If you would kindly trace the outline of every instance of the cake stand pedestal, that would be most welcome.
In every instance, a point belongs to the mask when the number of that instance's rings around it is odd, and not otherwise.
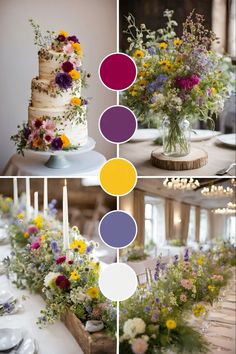
[[[88,140],[86,144],[77,149],[73,150],[67,150],[69,151],[61,150],[57,151],[53,150],[45,151],[34,150],[28,149],[23,151],[26,152],[26,151],[31,154],[35,154],[45,156],[49,156],[49,158],[44,164],[46,167],[56,169],[61,169],[70,167],[71,164],[70,161],[66,158],[75,155],[80,155],[90,151],[94,149],[96,142],[90,137],[88,137]]]

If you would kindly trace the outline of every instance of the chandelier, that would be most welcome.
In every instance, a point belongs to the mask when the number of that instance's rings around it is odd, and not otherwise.
[[[235,188],[236,186],[236,179],[231,179],[231,183]]]
[[[236,209],[228,208],[229,207],[225,208],[220,208],[214,209],[211,211],[215,214],[225,215],[234,214],[236,213]]]
[[[202,194],[207,197],[231,197],[233,194],[233,189],[229,187],[225,188],[222,186],[217,186],[213,185],[210,187],[204,187],[201,191]]]
[[[188,179],[186,178],[166,178],[163,183],[163,186],[167,188],[167,189],[182,190],[193,190],[200,186],[200,184],[198,180],[194,180],[193,178]]]

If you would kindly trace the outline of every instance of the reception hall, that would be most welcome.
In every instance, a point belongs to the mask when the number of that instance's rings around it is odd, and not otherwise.
[[[116,250],[110,248],[101,242],[98,233],[98,223],[104,215],[117,207],[115,198],[106,194],[97,184],[97,180],[93,178],[82,179],[74,178],[63,179],[37,178],[1,178],[0,183],[0,353],[43,354],[49,354],[56,353],[60,354],[115,353],[116,311],[116,304],[106,299],[99,289],[98,280],[100,270],[104,269],[107,265],[116,261]]]
[[[120,353],[221,353],[235,353],[235,305],[235,243],[236,217],[235,190],[236,184],[234,179],[224,178],[200,179],[172,178],[166,179],[140,178],[134,190],[129,194],[121,198],[120,203],[121,209],[131,214],[136,220],[138,232],[135,241],[128,248],[120,250],[120,259],[133,268],[137,275],[139,286],[134,295],[129,299],[120,304]]]

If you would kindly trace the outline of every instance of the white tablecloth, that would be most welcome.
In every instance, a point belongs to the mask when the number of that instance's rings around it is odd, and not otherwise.
[[[0,275],[0,291],[2,289],[11,291],[19,300],[24,295],[28,296],[28,300],[20,302],[24,305],[24,310],[13,315],[3,316],[0,317],[0,328],[25,328],[33,338],[37,340],[39,350],[39,354],[82,354],[83,352],[73,337],[62,322],[58,322],[53,325],[49,325],[46,329],[39,329],[36,324],[36,319],[40,314],[40,310],[43,309],[45,304],[41,296],[32,294],[25,290],[19,290],[14,287],[5,275]],[[0,261],[10,253],[10,245],[0,245]]]
[[[37,155],[35,154],[25,153],[25,157],[15,154],[11,157],[6,166],[3,173],[4,176],[89,176],[97,176],[99,172],[101,167],[106,161],[105,157],[101,154],[95,151],[90,151],[80,155],[70,156],[66,157],[71,164],[69,168],[55,169],[46,167],[44,163],[48,160],[49,156]]]

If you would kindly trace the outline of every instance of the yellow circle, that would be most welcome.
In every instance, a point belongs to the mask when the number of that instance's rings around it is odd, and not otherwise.
[[[111,195],[117,196],[121,196],[126,194],[130,192],[135,186],[137,181],[137,175],[135,167],[127,160],[122,158],[116,158],[108,160],[101,169],[100,174],[100,182],[101,186],[105,192]]]

